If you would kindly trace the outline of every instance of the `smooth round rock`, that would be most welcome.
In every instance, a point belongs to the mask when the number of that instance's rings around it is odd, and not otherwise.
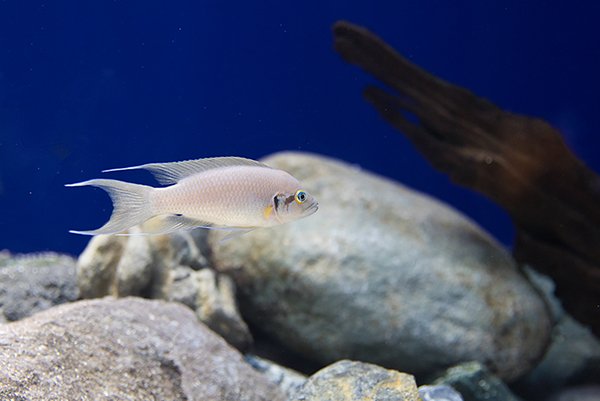
[[[232,275],[238,285],[244,317],[279,342],[299,353],[323,364],[346,358],[368,361],[414,374],[429,374],[464,361],[479,360],[504,379],[514,379],[532,368],[544,352],[551,328],[551,320],[544,300],[517,267],[508,253],[476,224],[447,205],[392,181],[361,170],[345,163],[314,155],[286,152],[263,159],[266,164],[288,171],[302,182],[305,189],[314,195],[320,203],[319,211],[310,217],[269,229],[260,229],[225,242],[211,232],[212,260],[217,268]]]

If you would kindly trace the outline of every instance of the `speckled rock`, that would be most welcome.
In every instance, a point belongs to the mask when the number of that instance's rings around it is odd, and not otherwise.
[[[520,401],[502,381],[497,377],[492,374],[483,366],[477,362],[470,362],[450,368],[439,378],[433,382],[437,385],[446,385],[450,386],[459,392],[465,401]]]
[[[396,183],[335,160],[299,153],[280,153],[265,159],[266,163],[290,172],[304,183],[304,188],[316,196],[320,204],[319,212],[305,219],[270,229],[260,229],[226,242],[211,236],[213,262],[217,268],[232,275],[238,285],[244,317],[294,351],[325,364],[344,358],[364,360],[414,374],[427,374],[464,361],[479,360],[503,378],[513,379],[530,370],[542,355],[548,342],[551,323],[546,303],[519,270],[508,253],[478,226],[448,206]]]
[[[245,401],[256,400],[271,401],[284,399],[282,394],[249,366],[238,352],[202,324],[198,323],[189,309],[179,304],[130,298],[82,301],[56,307],[21,321],[0,326],[0,399],[35,400],[187,400],[236,400]]]
[[[271,361],[259,357],[255,355],[249,354],[245,358],[248,363],[255,369],[261,373],[268,381],[274,384],[282,390],[286,395],[288,400],[292,400],[296,399],[299,391],[306,382],[307,381],[307,377],[300,373],[288,368],[279,365]]]
[[[12,256],[5,250],[0,259],[0,321],[14,321],[59,304],[76,300],[79,296],[76,282],[76,275],[75,260],[70,256],[53,253],[38,253]]]
[[[296,396],[295,400],[300,401],[363,401],[367,400],[388,401],[420,401],[420,399],[414,378],[410,375],[387,369],[371,364],[344,360],[324,368],[308,378],[307,382],[301,387]]]
[[[240,317],[234,297],[235,286],[229,277],[217,274],[207,268],[208,264],[205,254],[204,246],[206,234],[199,230],[190,232],[184,231],[170,235],[148,236],[94,236],[78,259],[78,283],[83,298],[95,298],[108,295],[118,297],[134,295],[181,302],[193,309],[199,319],[221,335],[234,346],[243,350],[251,344],[252,338],[246,325]],[[133,232],[140,229],[132,228]]]

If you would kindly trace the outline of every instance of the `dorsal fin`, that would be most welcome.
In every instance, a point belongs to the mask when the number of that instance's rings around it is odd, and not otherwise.
[[[167,185],[176,183],[186,177],[208,170],[222,167],[237,166],[256,166],[270,168],[269,166],[254,160],[238,157],[215,157],[213,158],[207,158],[177,162],[157,163],[150,163],[142,165],[130,167],[105,170],[102,172],[109,172],[140,169],[145,169],[150,171],[161,184]]]

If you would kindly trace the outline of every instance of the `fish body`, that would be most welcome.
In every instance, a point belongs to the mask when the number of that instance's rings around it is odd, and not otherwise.
[[[107,179],[95,179],[66,186],[97,186],[107,191],[111,197],[114,209],[110,219],[104,226],[96,230],[70,232],[89,235],[108,234],[120,234],[151,219],[154,224],[142,227],[141,234],[167,233],[181,229],[190,229],[198,227],[249,231],[254,228],[275,226],[313,214],[318,208],[318,202],[302,188],[298,180],[285,171],[272,168],[257,161],[236,157],[221,157],[169,163],[155,163],[119,169],[105,170],[105,172],[139,169],[146,169],[152,172],[161,184],[172,184],[159,188]]]

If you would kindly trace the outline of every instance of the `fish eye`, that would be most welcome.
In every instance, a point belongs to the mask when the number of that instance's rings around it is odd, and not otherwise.
[[[295,195],[295,201],[299,204],[301,204],[305,202],[307,198],[307,195],[305,191],[299,190],[298,190]]]

